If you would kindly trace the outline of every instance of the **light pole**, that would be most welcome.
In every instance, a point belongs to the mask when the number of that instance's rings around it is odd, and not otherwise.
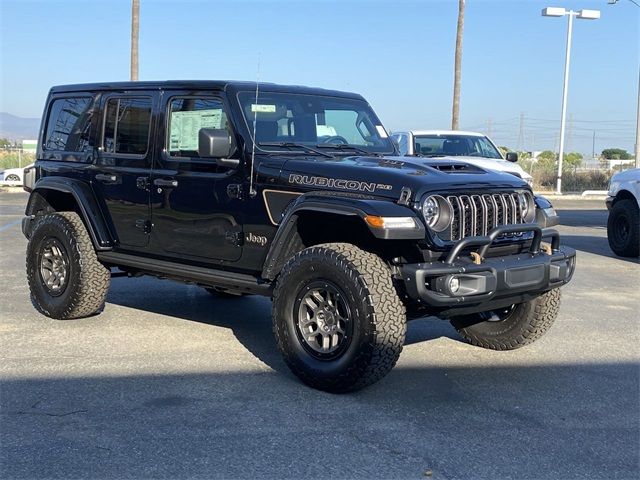
[[[563,161],[565,137],[566,109],[567,105],[568,86],[571,46],[573,22],[573,18],[593,20],[600,18],[600,11],[596,10],[584,10],[575,11],[557,7],[548,7],[542,10],[542,15],[550,17],[559,17],[568,16],[568,26],[566,47],[564,77],[561,116],[560,139],[558,165],[557,184],[556,193],[561,194],[562,169]]]

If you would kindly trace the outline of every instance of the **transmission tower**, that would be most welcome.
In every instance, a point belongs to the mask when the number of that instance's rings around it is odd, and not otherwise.
[[[518,151],[522,151],[523,150],[524,138],[524,112],[520,112],[519,123],[519,129],[517,145],[517,149]]]

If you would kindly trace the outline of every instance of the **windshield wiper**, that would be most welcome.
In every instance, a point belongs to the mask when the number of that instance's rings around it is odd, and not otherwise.
[[[410,156],[422,157],[426,158],[430,158],[445,157],[449,155],[441,154],[423,154],[415,153]]]
[[[286,148],[299,148],[309,153],[313,153],[317,155],[322,156],[329,158],[333,158],[333,156],[325,152],[320,151],[301,143],[291,142],[259,142],[258,145],[261,146],[272,146]]]
[[[316,147],[321,148],[329,148],[341,151],[346,150],[351,150],[365,155],[372,156],[382,156],[380,153],[372,152],[366,150],[362,148],[348,144],[335,144],[325,143],[323,144],[317,144]]]

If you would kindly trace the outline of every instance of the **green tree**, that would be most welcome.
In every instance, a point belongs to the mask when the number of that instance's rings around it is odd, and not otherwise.
[[[0,148],[4,148],[9,147],[11,146],[11,142],[8,139],[4,138],[0,138]]]
[[[509,147],[503,146],[498,146],[498,149],[503,156],[505,156],[507,152],[511,152],[512,151]]]
[[[538,155],[537,158],[536,168],[541,170],[548,171],[553,171],[556,167],[556,155],[553,151],[545,150]]]
[[[630,154],[626,150],[618,148],[610,148],[602,150],[602,158],[609,160],[629,160],[635,158]]]
[[[564,155],[563,161],[565,166],[569,168],[573,168],[574,170],[582,164],[583,155],[577,152],[571,152]]]

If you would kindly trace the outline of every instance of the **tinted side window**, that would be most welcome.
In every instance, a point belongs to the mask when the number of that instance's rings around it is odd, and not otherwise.
[[[171,156],[182,157],[192,157],[199,158],[198,149],[199,130],[203,128],[220,129],[228,129],[227,117],[220,100],[212,98],[190,98],[175,98],[171,100],[169,109],[168,142],[168,151]]]
[[[76,98],[62,98],[54,100],[49,111],[45,136],[43,144],[43,150],[50,151],[83,152],[90,148],[89,142],[91,125],[91,115],[90,110],[92,99],[88,97],[80,97]]]
[[[110,98],[107,103],[105,118],[103,146],[105,153],[143,155],[147,152],[148,146],[152,103],[151,98]]]

